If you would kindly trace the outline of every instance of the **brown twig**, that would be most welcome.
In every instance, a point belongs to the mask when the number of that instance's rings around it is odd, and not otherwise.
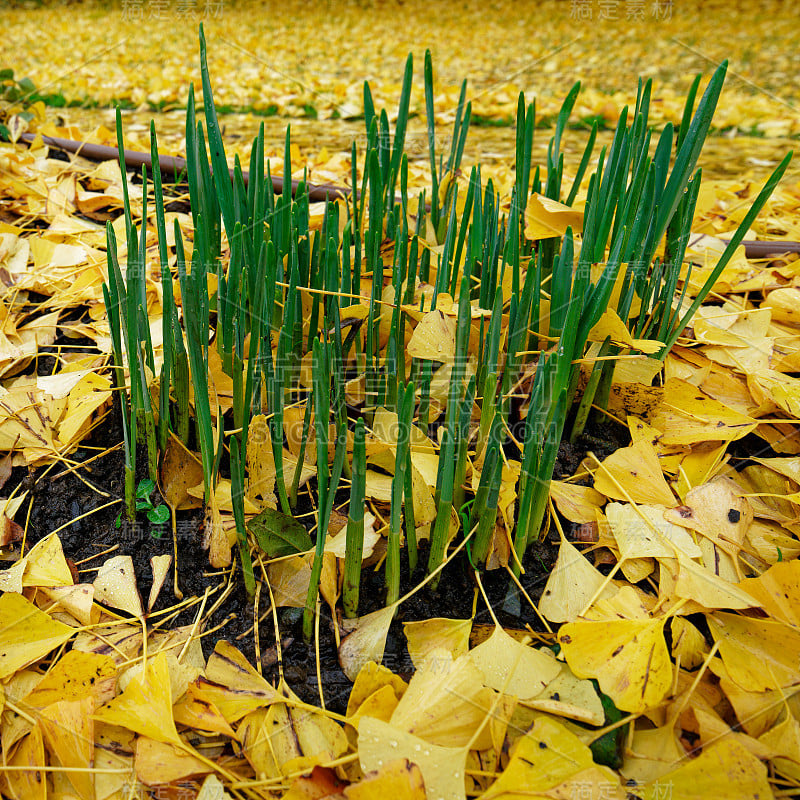
[[[41,136],[42,140],[46,145],[66,152],[75,153],[94,161],[116,160],[119,152],[116,148],[54,137]],[[781,241],[745,240],[741,243],[745,248],[746,257],[755,259],[781,256],[790,253],[800,253],[800,242],[792,241]],[[351,188],[329,184],[319,185],[308,183],[309,200],[317,202],[336,197],[348,197],[352,192]],[[159,161],[162,174],[175,180],[186,167],[186,160],[180,157],[160,156]],[[126,167],[131,168],[152,167],[151,154],[125,149],[124,154]],[[282,194],[284,190],[284,178],[279,176],[272,176],[274,194]],[[30,145],[35,139],[37,135],[25,133],[19,139]],[[290,187],[293,197],[301,181],[292,179]],[[249,173],[243,170],[244,184],[248,185]],[[233,178],[233,170],[229,171]]]
[[[118,160],[117,148],[55,137],[41,136],[42,140],[47,146],[78,155],[94,161]],[[325,184],[319,185],[307,183],[310,201],[323,201],[328,198],[347,197],[351,192],[350,188]],[[188,164],[184,158],[169,156],[159,156],[159,163],[162,174],[175,181]],[[151,154],[125,149],[124,154],[126,167],[134,169],[146,166],[152,170]],[[274,194],[282,194],[285,186],[284,178],[280,176],[272,176],[273,190]],[[35,134],[25,133],[19,139],[30,145],[36,138]],[[293,197],[301,181],[291,179],[291,190]],[[248,185],[249,171],[243,171],[244,184]],[[232,178],[234,170],[229,170]]]

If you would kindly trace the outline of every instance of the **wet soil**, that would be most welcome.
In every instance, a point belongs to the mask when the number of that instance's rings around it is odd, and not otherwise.
[[[22,468],[15,468],[5,488],[7,492],[21,481],[32,491],[26,545],[31,546],[52,531],[57,531],[67,558],[74,564],[80,581],[91,582],[102,563],[111,556],[131,555],[139,588],[146,602],[152,584],[151,557],[174,551],[170,525],[152,525],[142,513],[132,525],[120,517],[122,495],[124,460],[121,446],[122,432],[117,406],[109,410],[91,434],[69,458],[80,467],[69,471],[62,465],[32,475]],[[407,678],[413,670],[402,631],[402,622],[438,617],[466,618],[471,615],[476,589],[473,571],[466,557],[455,558],[444,570],[436,590],[426,585],[401,606],[390,630],[383,664]],[[284,676],[291,687],[305,701],[319,703],[316,648],[302,640],[300,609],[285,608],[278,612]],[[179,586],[186,597],[201,596],[206,589],[218,587],[227,576],[211,569],[202,542],[202,515],[200,511],[178,513],[178,542]],[[256,653],[252,628],[254,613],[236,573],[233,590],[206,620],[206,630],[221,627],[201,640],[207,657],[219,639],[228,639],[254,664]],[[509,592],[509,578],[503,569],[484,573],[483,584],[495,615],[508,628],[544,630],[533,609],[517,592]],[[324,614],[320,626],[320,671],[326,707],[339,713],[345,711],[351,685],[339,666],[332,619]],[[555,472],[556,478],[572,474],[589,449],[602,456],[628,443],[618,438],[624,428],[610,424],[598,425],[575,445],[561,444]],[[557,556],[557,539],[546,538],[529,549],[523,562],[522,586],[535,601],[540,596]],[[382,607],[385,596],[383,569],[368,568],[362,574],[361,615]],[[261,661],[265,678],[278,680],[277,650],[270,618],[260,624]],[[401,595],[423,581],[427,559],[427,543],[421,543],[417,570],[411,575],[404,560]],[[157,612],[175,605],[171,575],[154,606],[154,627],[162,624]],[[169,615],[169,627],[192,624],[198,608],[192,605],[176,615]],[[479,595],[475,622],[489,625],[492,619]],[[24,502],[15,521],[24,526],[29,504]],[[147,459],[143,451],[137,460],[143,466]],[[155,505],[161,501],[156,490],[152,498]],[[40,370],[48,368],[45,359],[40,359]]]

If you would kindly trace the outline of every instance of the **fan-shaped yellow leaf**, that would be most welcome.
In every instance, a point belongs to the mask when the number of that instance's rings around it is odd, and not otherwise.
[[[358,755],[363,772],[377,771],[399,758],[403,758],[418,766],[423,776],[426,796],[438,800],[466,800],[465,786],[466,748],[443,747],[432,744],[392,725],[370,717],[362,717],[358,725],[359,739]]]
[[[651,443],[643,439],[627,447],[618,449],[604,460],[595,473],[595,489],[610,498],[638,503],[671,507],[677,503],[664,477],[655,451]]]
[[[581,233],[583,223],[583,212],[535,192],[528,199],[524,217],[525,237],[532,241],[562,236],[568,227],[572,227],[573,233]]]
[[[0,679],[6,679],[25,666],[34,663],[67,640],[75,633],[74,629],[55,620],[40,610],[21,595],[13,592],[7,592],[0,597]]]
[[[659,704],[666,696],[672,684],[672,667],[663,634],[664,619],[638,620],[578,621],[561,626],[558,637],[566,660],[575,675],[580,678],[596,678],[603,692],[609,696],[620,710],[642,712]]]
[[[123,693],[98,710],[93,718],[126,728],[161,742],[181,744],[173,719],[170,680],[165,652],[160,652],[154,657],[148,660],[143,671],[132,679]]]

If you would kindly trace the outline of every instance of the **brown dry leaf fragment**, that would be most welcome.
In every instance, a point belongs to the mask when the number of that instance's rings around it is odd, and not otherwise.
[[[611,620],[602,621],[575,621],[562,626],[557,637],[565,657],[572,671],[578,678],[596,678],[603,692],[608,695],[621,710],[641,713],[658,705],[666,696],[672,685],[673,670],[664,638],[664,619]]]
[[[74,629],[55,620],[37,608],[20,594],[7,592],[0,597],[0,680],[6,679],[22,668],[37,661],[53,649],[64,643],[75,633]]]

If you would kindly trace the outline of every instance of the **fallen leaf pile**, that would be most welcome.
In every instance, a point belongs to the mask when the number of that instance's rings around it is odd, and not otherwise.
[[[560,542],[558,559],[536,607],[546,634],[505,629],[478,616],[403,624],[414,672],[401,677],[380,664],[398,604],[347,622],[337,619],[346,520],[334,513],[327,535],[320,591],[332,614],[341,668],[353,683],[344,715],[303,703],[284,679],[274,686],[223,635],[205,630],[208,597],[183,599],[176,607],[194,610],[195,624],[171,630],[155,608],[172,566],[171,555],[153,558],[151,593],[141,596],[130,556],[119,553],[76,574],[54,532],[0,573],[0,793],[12,799],[285,798],[292,800],[587,798],[747,799],[794,796],[800,789],[800,283],[800,262],[795,255],[755,261],[741,247],[663,365],[640,354],[619,359],[608,408],[631,443],[602,459],[589,453],[572,476],[552,482],[549,530]],[[220,105],[322,119],[341,136],[362,130],[342,120],[361,114],[361,82],[368,77],[378,106],[396,107],[403,61],[408,51],[431,45],[439,83],[434,112],[443,132],[451,121],[461,78],[470,76],[475,114],[501,123],[514,113],[519,89],[535,96],[544,123],[576,79],[585,81],[576,116],[614,120],[629,97],[631,73],[655,77],[653,122],[678,121],[689,77],[729,54],[736,69],[714,121],[720,128],[761,133],[774,153],[800,131],[791,36],[796,22],[786,4],[763,2],[732,10],[728,4],[542,3],[531,9],[502,0],[491,10],[467,2],[455,16],[451,6],[411,1],[396,6],[282,7],[254,16],[245,4],[182,5],[193,23],[176,25],[161,3],[128,3],[113,12],[92,3],[0,12],[4,32],[14,43],[14,72],[70,99],[106,103],[116,97],[140,106],[182,104],[197,73],[194,20],[205,17]],[[105,221],[112,220],[124,260],[123,179],[136,216],[142,209],[142,188],[112,162],[59,161],[39,138],[31,146],[0,144],[0,434],[0,473],[64,461],[110,406],[109,333],[100,289],[106,274]],[[249,527],[264,552],[262,590],[275,608],[304,606],[312,564],[305,529],[274,520],[275,467],[263,417],[254,418],[247,458]],[[730,175],[725,138],[711,138],[689,246],[688,295],[699,288],[760,187],[751,171]],[[363,559],[376,561],[384,546],[396,417],[383,409],[371,429]],[[430,390],[434,409],[452,359],[457,308],[441,293],[435,314],[408,307],[408,353],[442,364]],[[304,119],[292,166],[315,180],[346,184],[351,174],[349,146],[327,146]],[[433,519],[439,445],[415,427],[411,461],[415,524],[421,538]],[[800,241],[800,184],[795,173],[777,189],[747,238]],[[202,500],[202,474],[193,455],[171,443],[162,466],[162,495],[172,508],[198,507]],[[28,129],[37,133],[113,145],[104,110],[79,128],[38,103]],[[581,225],[581,195],[572,210],[534,196],[525,215],[530,239]],[[506,564],[520,464],[510,461],[503,474],[493,566]],[[483,175],[507,194],[513,181],[513,131],[505,129],[500,152]],[[299,443],[305,409],[290,408],[285,414],[285,469],[306,463]],[[154,347],[160,348],[160,288],[152,217],[148,301]],[[21,537],[26,495],[3,498],[2,545]],[[616,315],[606,314],[590,338],[643,349]],[[220,481],[211,504],[216,521],[233,530],[229,481]],[[211,377],[222,410],[230,407],[232,391],[212,348]],[[410,152],[409,189],[428,185],[427,154]],[[143,125],[126,126],[129,147],[150,149]],[[55,356],[51,375],[37,375],[33,366],[43,346]],[[252,116],[225,132],[246,140],[256,132]],[[191,215],[175,209],[167,214],[168,232],[174,219],[190,234]],[[274,175],[284,166],[278,143],[268,153]],[[58,343],[94,341],[101,356]],[[775,42],[769,53],[746,43],[763,35]],[[356,404],[364,388],[357,378],[346,387]],[[353,303],[342,317],[363,317],[365,304]],[[173,124],[168,151],[183,150]],[[595,36],[614,36],[614,46],[598,48]],[[206,658],[200,642],[208,634],[216,641]],[[580,536],[567,537],[562,522],[574,523]],[[420,115],[425,103],[417,92],[411,106]]]

